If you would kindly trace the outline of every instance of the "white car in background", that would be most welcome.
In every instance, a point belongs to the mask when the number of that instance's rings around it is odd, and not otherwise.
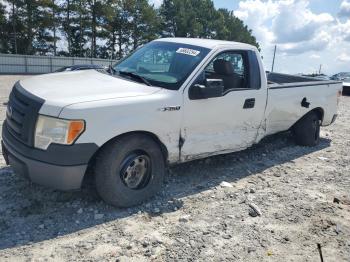
[[[331,79],[333,80],[342,81],[343,83],[343,93],[346,94],[350,94],[350,72],[342,72],[332,76]]]

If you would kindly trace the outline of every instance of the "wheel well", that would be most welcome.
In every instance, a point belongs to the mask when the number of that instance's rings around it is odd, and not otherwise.
[[[320,119],[322,123],[324,115],[324,110],[322,108],[318,107],[319,108],[316,108],[310,111],[310,112],[314,112],[318,115],[319,119],[319,121]]]
[[[324,110],[320,107],[316,107],[318,108],[315,108],[311,110],[305,114],[291,126],[291,128],[292,130],[294,126],[298,123],[307,115],[312,112],[315,112],[317,115],[322,125],[324,114]]]
[[[307,115],[311,113],[311,112],[315,112],[317,115],[319,119],[320,121],[321,119],[321,123],[323,121],[324,113],[323,109],[319,107],[317,108],[315,108],[311,110],[302,116],[297,122],[298,122],[302,119]]]
[[[157,143],[161,149],[162,152],[164,157],[165,162],[167,162],[168,156],[168,151],[166,147],[160,140],[156,135],[150,132],[144,131],[134,131],[130,132],[124,133],[112,138],[106,142],[101,146],[99,148],[94,154],[89,161],[88,166],[86,173],[86,175],[92,173],[94,165],[95,165],[96,158],[101,150],[108,144],[124,136],[130,135],[133,134],[133,135],[137,134],[141,135],[145,135],[149,137]]]

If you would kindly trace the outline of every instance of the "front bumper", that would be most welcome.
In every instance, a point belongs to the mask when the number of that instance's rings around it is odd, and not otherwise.
[[[71,190],[80,188],[89,161],[98,148],[96,144],[78,144],[69,146],[53,144],[45,151],[33,148],[23,144],[15,138],[7,131],[6,121],[3,126],[2,139],[2,149],[5,160],[14,170],[16,173],[28,178],[33,182],[42,185],[61,190]]]

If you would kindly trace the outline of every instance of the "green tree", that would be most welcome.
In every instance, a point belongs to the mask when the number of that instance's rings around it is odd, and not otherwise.
[[[64,34],[67,44],[68,49],[67,52],[61,51],[60,54],[63,55],[70,55],[72,52],[72,38],[73,32],[71,26],[72,6],[72,0],[65,0],[59,7],[62,13],[61,12],[61,16],[60,23],[61,21],[60,31]]]
[[[49,7],[50,11],[50,13],[49,18],[50,18],[49,28],[52,32],[53,52],[54,55],[57,55],[57,41],[61,40],[57,33],[60,26],[61,21],[60,19],[61,11],[62,11],[59,5],[57,0],[46,0],[49,1],[47,5]]]
[[[7,53],[9,50],[9,40],[8,36],[9,30],[9,22],[6,17],[6,10],[3,4],[1,2],[0,5],[0,52],[5,53]]]
[[[32,54],[32,47],[33,35],[31,30],[32,26],[28,20],[32,21],[32,16],[30,13],[32,9],[31,7],[32,1],[16,0],[10,0],[12,1],[7,1],[10,11],[9,15],[8,24],[6,24],[5,32],[8,36],[8,52],[13,53],[25,54],[27,53]]]
[[[162,33],[163,36],[183,37],[201,37],[206,38],[214,36],[213,27],[214,22],[217,17],[217,12],[212,1],[210,0],[164,0],[164,1],[159,10],[160,15],[162,19],[162,24],[163,28]]]
[[[56,4],[56,0],[37,0],[36,3],[36,15],[35,19],[36,23],[36,27],[34,29],[35,34],[34,35],[33,46],[35,54],[42,54],[40,55],[50,54],[57,55],[57,42],[60,38],[57,35],[57,29],[59,21],[59,8]]]
[[[98,0],[88,0],[87,3],[87,21],[89,29],[87,30],[87,34],[90,39],[90,48],[89,52],[91,57],[96,57],[98,48],[97,39],[101,38],[102,34],[102,32],[98,29],[102,25],[103,19],[104,14],[106,10],[103,6],[107,3],[106,2],[101,0],[97,1]]]
[[[22,43],[21,46],[23,46],[25,55],[26,54],[35,54],[34,45],[33,47],[36,31],[39,27],[38,21],[39,15],[38,8],[38,4],[36,1],[30,0],[25,0],[20,4],[22,4],[22,8],[20,8],[18,13],[17,15],[23,19],[23,23],[24,27],[22,31],[20,32],[23,34],[24,38]]]
[[[119,0],[107,0],[107,6],[110,7],[106,9],[103,16],[103,23],[102,21],[104,31],[103,35],[105,36],[107,52],[112,59],[120,58],[124,56],[125,50],[129,43],[128,35],[129,29],[128,13],[125,6],[127,1]]]
[[[187,26],[189,23],[190,14],[188,12],[192,10],[189,10],[188,0],[164,0],[161,6],[160,5],[159,13],[162,20],[162,35],[166,37],[186,37],[188,30]]]
[[[4,39],[6,39],[7,43],[5,52],[24,54],[45,54],[49,52],[52,53],[54,49],[56,38],[52,34],[52,17],[49,11],[52,4],[52,0],[12,0],[8,2],[9,12],[8,17],[8,21],[2,26],[6,27],[1,31],[5,33]]]
[[[157,18],[156,11],[153,6],[150,6],[147,0],[128,0],[127,3],[128,17],[130,33],[131,48],[134,50],[139,46],[144,44],[150,41],[155,39],[157,36],[157,32],[159,28]]]
[[[87,44],[89,40],[88,35],[89,26],[87,2],[86,0],[73,0],[72,3],[72,16],[70,20],[71,22],[69,26],[71,33],[70,38],[71,36],[71,48],[70,55],[83,57],[87,55],[87,48],[88,50]]]
[[[106,41],[107,49],[111,58],[122,58],[125,54],[141,45],[154,39],[158,36],[157,32],[159,31],[159,23],[157,17],[157,13],[153,6],[150,5],[147,0],[108,0],[107,5],[109,8],[104,11],[102,22],[104,30],[102,34]],[[107,51],[101,47],[100,46],[100,50]]]
[[[216,26],[217,38],[231,41],[235,41],[242,42],[254,45],[259,48],[259,44],[257,43],[256,39],[253,35],[251,30],[245,25],[244,25],[243,21],[233,15],[233,11],[229,11],[226,9],[219,9],[218,11],[220,16],[219,17],[218,22]]]
[[[75,56],[81,56],[79,57],[87,56],[88,50],[87,44],[89,40],[88,32],[89,30],[89,13],[88,4],[87,0],[67,0],[63,2],[62,1],[60,6],[61,14],[60,18],[61,22],[61,26],[59,27],[61,31],[65,37],[67,44],[68,48],[67,52],[62,51],[59,53],[60,55]]]
[[[18,15],[22,13],[21,7],[22,8],[24,2],[17,0],[6,1],[9,5],[10,9],[8,16],[8,23],[3,25],[5,30],[3,31],[4,35],[3,41],[8,43],[5,45],[8,49],[3,52],[13,53],[14,54],[21,53],[25,53],[24,46],[25,37],[23,33],[24,29],[23,18]]]
[[[214,38],[218,39],[243,42],[259,46],[251,31],[241,20],[234,16],[233,12],[226,9],[216,10],[212,0],[164,0],[159,9],[155,9],[147,0],[5,0],[5,5],[0,3],[0,51],[7,53],[34,54],[52,54],[76,56],[114,58],[121,58],[130,51],[160,36],[167,37],[187,37]],[[62,35],[67,44],[67,50],[58,50],[57,43]]]
[[[179,37],[212,38],[224,40],[237,41],[243,42],[259,46],[255,38],[252,34],[252,31],[247,28],[242,21],[233,15],[233,12],[226,9],[222,9],[216,10],[212,1],[210,0],[164,0],[163,3],[159,9],[159,14],[162,20],[161,25],[161,32],[162,36]]]

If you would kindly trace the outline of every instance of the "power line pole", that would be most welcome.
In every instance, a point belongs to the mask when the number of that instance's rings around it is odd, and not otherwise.
[[[274,69],[275,58],[276,52],[276,46],[275,44],[274,51],[273,59],[271,71],[272,73]]]
[[[321,74],[322,64],[320,64],[319,70],[319,74]]]

